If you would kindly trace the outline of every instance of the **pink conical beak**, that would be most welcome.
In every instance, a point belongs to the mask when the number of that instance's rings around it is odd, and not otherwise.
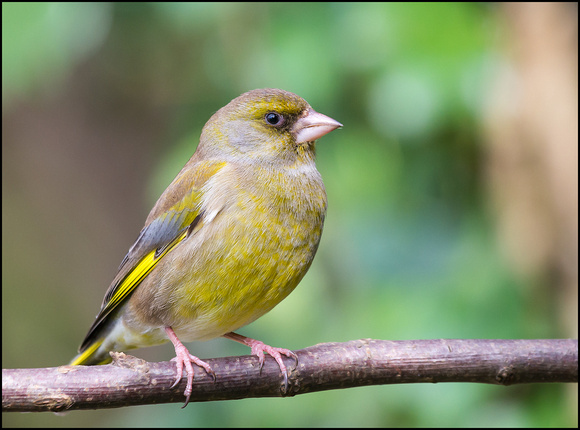
[[[317,112],[312,109],[309,109],[307,115],[297,120],[292,129],[292,133],[294,134],[297,143],[311,142],[342,126],[342,124],[335,120],[327,116]]]

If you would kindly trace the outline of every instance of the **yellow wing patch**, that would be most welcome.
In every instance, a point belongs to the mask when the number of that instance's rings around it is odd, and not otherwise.
[[[171,242],[163,248],[157,250],[153,250],[144,256],[134,268],[123,278],[115,292],[101,312],[105,316],[127,297],[144,278],[153,270],[160,260],[178,244],[187,237],[190,228],[186,228]]]
[[[146,254],[124,278],[119,282],[118,286],[114,289],[114,293],[103,306],[79,350],[82,354],[74,362],[82,362],[83,358],[89,357],[100,345],[102,341],[96,340],[93,336],[95,331],[114,309],[127,298],[130,294],[153,269],[154,269],[161,259],[181,242],[194,230],[195,226],[199,223],[200,216],[199,214],[191,225],[181,230],[177,236],[168,244],[161,248],[153,250]]]

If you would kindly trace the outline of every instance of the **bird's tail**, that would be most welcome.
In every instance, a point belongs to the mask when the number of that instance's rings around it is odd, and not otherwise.
[[[68,365],[97,365],[106,364],[112,361],[111,357],[105,349],[101,348],[104,338],[102,339],[98,339],[87,346],[75,357],[71,361]]]

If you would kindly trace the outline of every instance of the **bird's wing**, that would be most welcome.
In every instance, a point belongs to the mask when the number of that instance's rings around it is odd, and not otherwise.
[[[122,261],[116,276],[106,293],[100,311],[80,347],[79,352],[86,350],[99,336],[99,329],[104,326],[112,312],[124,302],[141,282],[169,252],[176,247],[187,237],[193,234],[202,227],[204,214],[201,208],[201,198],[204,184],[215,174],[224,167],[225,163],[221,162],[205,162],[186,165],[162,195],[151,212],[138,238]]]

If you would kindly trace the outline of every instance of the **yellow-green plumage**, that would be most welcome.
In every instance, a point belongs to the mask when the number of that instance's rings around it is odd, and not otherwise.
[[[72,364],[99,364],[108,361],[108,352],[148,346],[168,341],[167,326],[183,341],[205,340],[224,335],[253,321],[273,308],[295,288],[310,266],[319,243],[327,206],[326,195],[321,176],[315,166],[314,140],[341,125],[335,121],[317,113],[300,97],[281,90],[265,89],[245,93],[218,111],[205,125],[196,152],[159,199],[149,215],[139,237],[123,261],[105,297],[102,308]]]

